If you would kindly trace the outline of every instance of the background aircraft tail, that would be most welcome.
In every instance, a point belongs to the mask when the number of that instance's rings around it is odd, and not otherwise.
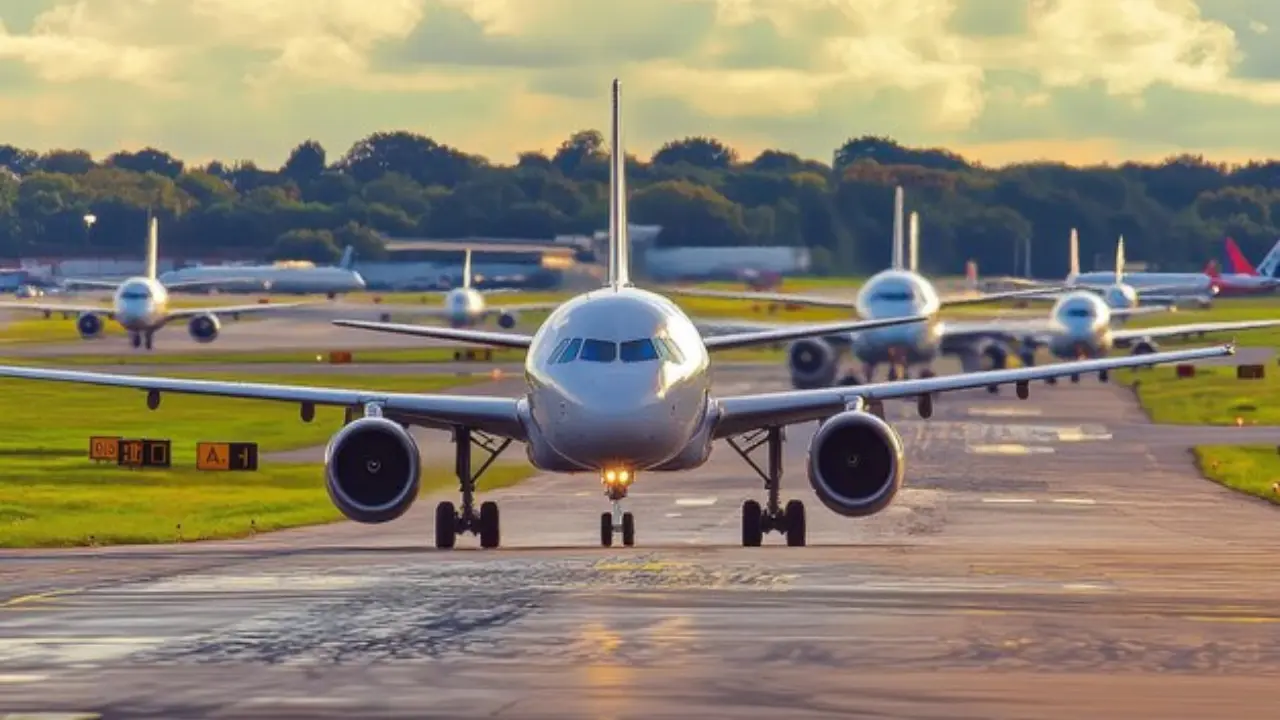
[[[1124,242],[1122,234],[1118,240],[1116,248],[1115,261],[1115,283],[1119,284],[1123,282],[1123,276],[1125,264]]]
[[[1219,269],[1217,261],[1211,258],[1206,264],[1202,272],[1207,276],[1211,278],[1216,278],[1220,277]]]
[[[904,202],[904,192],[902,186],[896,186],[895,191],[895,202],[893,224],[893,245],[891,261],[891,268],[895,270],[902,270],[904,266],[904,247],[903,224]]]
[[[1069,251],[1069,264],[1068,281],[1072,280],[1080,274],[1079,251],[1078,231],[1074,228],[1070,232]]]
[[[1254,269],[1233,239],[1229,237],[1224,239],[1225,253],[1232,273],[1254,276],[1258,275],[1258,271]]]
[[[147,243],[145,261],[145,276],[149,279],[157,279],[158,253],[158,219],[149,214]]]
[[[610,249],[608,285],[615,288],[631,285],[630,270],[630,248],[626,212],[627,198],[625,176],[625,153],[623,148],[620,103],[620,81],[615,78],[612,85],[610,168]]]
[[[347,245],[344,249],[343,253],[338,263],[337,267],[347,270],[352,269],[355,255],[355,250],[353,246]]]
[[[1264,277],[1275,277],[1277,268],[1280,264],[1280,240],[1278,240],[1259,265],[1254,274]]]
[[[465,251],[462,275],[462,287],[468,289],[472,287],[472,251],[469,247]]]
[[[918,272],[919,229],[918,220],[918,213],[913,211],[909,216],[908,237],[909,241],[907,257],[908,269],[912,272]]]

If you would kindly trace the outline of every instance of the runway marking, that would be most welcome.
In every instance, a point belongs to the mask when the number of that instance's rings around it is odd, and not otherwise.
[[[15,673],[11,674],[0,674],[0,684],[11,684],[32,683],[41,682],[47,680],[49,676],[41,674],[26,674]]]
[[[101,720],[102,715],[94,712],[21,712],[0,714],[0,720]]]
[[[682,513],[674,512],[670,512],[665,514],[665,518],[677,518],[682,517]]]
[[[675,501],[675,505],[683,507],[702,507],[714,505],[717,501],[717,497],[703,497],[701,498],[680,498]]]
[[[968,415],[978,417],[1037,417],[1042,415],[1042,410],[1038,408],[1030,408],[1011,406],[1002,406],[1000,407],[972,407],[968,409]]]
[[[995,504],[1032,504],[1036,502],[1036,499],[1026,498],[1013,498],[991,497],[985,497],[980,500],[984,503]]]
[[[1054,498],[1051,502],[1063,504],[1088,505],[1096,505],[1096,500],[1089,498]]]
[[[164,579],[159,581],[114,589],[114,593],[235,592],[321,591],[366,588],[371,586],[383,579],[375,576],[317,576],[298,573],[283,573],[246,576],[234,576],[196,575]]]
[[[1061,442],[1076,442],[1099,441],[1105,441],[1113,439],[1112,433],[1086,433],[1083,428],[1076,427],[1074,428],[1064,428],[1057,431],[1058,440]]]
[[[361,705],[358,701],[345,698],[332,698],[312,696],[278,697],[267,697],[248,698],[235,704],[242,707],[247,706],[277,705],[326,707],[353,707]]]
[[[84,588],[69,588],[17,596],[9,599],[0,604],[0,608],[9,608],[38,602],[54,600],[56,598],[80,592]]]
[[[966,445],[966,451],[972,454],[995,455],[1011,455],[1052,454],[1056,452],[1054,448],[1045,446],[1031,446],[1016,444],[992,444],[988,445]]]

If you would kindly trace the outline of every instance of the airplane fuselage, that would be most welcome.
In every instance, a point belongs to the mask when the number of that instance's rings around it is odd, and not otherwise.
[[[226,279],[227,283],[219,289],[226,291],[260,292],[264,290],[275,293],[302,294],[332,294],[358,292],[366,289],[366,282],[356,271],[340,267],[212,266],[201,266],[172,271],[161,276],[161,282],[172,284],[187,282]]]
[[[144,277],[136,277],[125,280],[117,289],[113,298],[113,310],[116,321],[129,332],[136,333],[152,332],[165,324],[168,316],[169,295],[164,285],[157,280]]]
[[[694,323],[669,299],[637,288],[602,289],[571,299],[554,310],[534,336],[525,361],[529,431],[528,454],[535,467],[556,471],[688,469],[704,463],[710,451],[710,399],[709,356]]]
[[[1167,294],[1197,296],[1212,293],[1212,280],[1208,275],[1201,273],[1123,273],[1122,278],[1125,284],[1135,289],[1140,293],[1143,288],[1157,286],[1171,288]],[[1080,273],[1068,281],[1092,285],[1116,285],[1116,272],[1099,272]]]
[[[870,278],[861,288],[855,300],[855,307],[859,316],[866,319],[878,319],[923,315],[930,318],[925,322],[859,332],[851,337],[851,351],[855,358],[868,365],[888,363],[909,364],[921,364],[933,362],[939,354],[942,342],[942,327],[938,317],[941,302],[931,283],[917,273],[903,270],[886,270]]]

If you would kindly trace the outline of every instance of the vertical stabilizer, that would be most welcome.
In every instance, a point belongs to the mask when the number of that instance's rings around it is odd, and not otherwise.
[[[352,269],[354,260],[355,251],[353,246],[347,245],[344,249],[343,253],[337,266],[342,269],[348,270]]]
[[[1115,265],[1115,283],[1119,284],[1123,282],[1123,275],[1125,263],[1124,242],[1122,234],[1118,240],[1116,248]]]
[[[154,216],[150,216],[148,224],[148,232],[145,263],[145,276],[149,279],[157,279],[158,251],[158,221]]]
[[[462,287],[468,289],[472,287],[472,250],[469,248],[465,250],[464,262],[462,274]]]
[[[630,270],[630,249],[626,213],[627,198],[625,176],[625,152],[623,147],[620,102],[620,80],[614,79],[612,86],[611,111],[610,176],[610,219],[609,240],[610,244],[608,284],[615,288],[631,285]]]
[[[1080,273],[1078,232],[1074,227],[1070,234],[1069,257],[1069,268],[1068,281],[1074,280]]]
[[[893,224],[893,246],[891,264],[892,269],[899,270],[904,269],[904,259],[903,255],[904,249],[903,224],[904,202],[904,192],[902,186],[896,186],[895,191],[895,200]]]
[[[908,235],[909,242],[908,249],[908,269],[912,272],[918,272],[919,227],[918,213],[913,211],[909,216]]]
[[[1253,274],[1254,275],[1269,278],[1275,277],[1277,269],[1280,265],[1280,241],[1276,242]]]

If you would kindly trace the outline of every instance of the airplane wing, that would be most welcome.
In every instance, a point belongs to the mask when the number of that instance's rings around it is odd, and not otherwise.
[[[72,279],[68,278],[60,281],[63,286],[75,286],[99,289],[103,289],[116,290],[120,285],[122,281],[91,280],[89,279]]]
[[[789,304],[853,310],[855,304],[851,299],[810,295],[775,293],[722,291],[691,288],[674,288],[667,291],[671,294],[697,297],[727,299],[766,303]],[[984,303],[997,302],[1008,299],[1031,298],[1062,289],[1060,285],[1004,292],[942,298],[940,302],[942,307],[950,307]]]
[[[839,386],[814,390],[788,391],[734,396],[715,399],[719,415],[715,431],[715,438],[731,437],[767,426],[788,425],[825,419],[862,403],[1014,383],[1027,383],[1037,380],[1156,364],[1185,362],[1232,355],[1236,352],[1233,344],[1224,346],[1071,362],[1040,366],[960,374],[923,379],[903,380],[857,386]],[[0,367],[0,375],[8,370]]]
[[[1280,326],[1280,320],[1255,320],[1251,321],[1192,323],[1187,324],[1113,330],[1111,334],[1114,341],[1118,344],[1144,339],[1154,339],[1202,333],[1237,331]]]
[[[1177,308],[1175,304],[1145,305],[1134,308],[1122,309],[1111,309],[1110,314],[1113,319],[1125,319],[1136,316],[1168,312],[1177,312]]]
[[[315,305],[315,302],[299,302],[295,303],[263,303],[204,307],[206,308],[176,308],[168,311],[169,320],[180,319],[185,319],[204,314],[223,315],[235,315],[265,312],[291,308]]]
[[[521,312],[531,312],[552,311],[561,305],[561,302],[542,302],[538,303],[533,303],[502,305],[497,305],[491,306],[486,309],[486,313]]]
[[[458,425],[468,425],[492,434],[522,441],[527,439],[518,414],[518,400],[514,398],[450,395],[423,395],[363,390],[141,376],[26,367],[0,366],[0,377],[138,389],[145,391],[166,392],[344,407],[360,407],[369,402],[382,403],[385,416],[395,419],[410,419],[417,425],[446,429]]]
[[[45,313],[58,313],[83,314],[94,313],[110,317],[114,316],[113,309],[107,306],[79,305],[47,303],[8,302],[0,302],[0,309],[7,310],[21,310]]]
[[[332,320],[333,325],[380,332],[446,340],[505,348],[527,349],[533,340],[531,335],[442,327],[354,320]]]
[[[940,298],[940,304],[943,308],[1002,301],[1012,299],[1033,298],[1046,292],[1062,291],[1062,285],[1039,288],[1023,289],[1004,292],[980,294],[969,296],[954,296]]]
[[[708,351],[712,351],[778,343],[797,338],[854,332],[861,330],[915,323],[925,320],[924,315],[874,320],[851,320],[821,324],[795,324],[704,337],[704,343]],[[465,342],[508,348],[528,348],[533,337],[520,334],[352,320],[333,320],[334,325],[374,331]]]

